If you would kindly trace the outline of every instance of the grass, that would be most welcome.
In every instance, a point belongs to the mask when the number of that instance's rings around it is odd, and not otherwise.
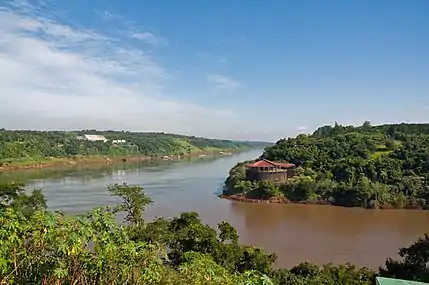
[[[372,153],[370,159],[376,159],[382,156],[384,156],[388,155],[394,151],[390,149],[389,150],[386,144],[377,144],[376,147],[376,151]],[[395,142],[395,148],[399,147],[402,145],[398,142]]]
[[[183,149],[184,154],[185,153],[188,153],[188,149],[190,148],[191,154],[199,153],[204,152],[213,152],[228,151],[237,150],[233,148],[229,149],[224,149],[213,147],[209,147],[199,148],[189,143],[188,141],[180,139],[176,139],[175,142],[179,144]]]
[[[66,159],[64,158],[32,158],[28,157],[30,158],[10,159],[0,160],[0,165],[10,165],[23,166],[31,164],[37,164],[50,163],[56,161],[62,161]]]
[[[188,141],[178,138],[179,139],[175,139],[175,142],[179,144],[183,149],[183,152],[186,153],[187,153],[189,148],[190,148],[191,153],[197,153],[202,151],[202,150],[189,143]]]
[[[207,147],[202,150],[207,151],[223,151],[225,150],[213,147]]]
[[[382,156],[390,155],[389,154],[393,151],[391,150],[384,150],[382,151],[376,151],[373,153],[371,155],[370,159],[376,159]]]

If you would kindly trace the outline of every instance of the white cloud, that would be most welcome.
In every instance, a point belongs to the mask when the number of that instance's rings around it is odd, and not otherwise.
[[[242,86],[241,83],[235,80],[225,76],[218,74],[214,73],[207,76],[207,81],[214,86],[219,89],[230,90],[234,90],[239,88]]]
[[[305,131],[309,129],[307,126],[299,126],[297,129],[300,131]]]
[[[121,38],[116,38],[91,30],[64,23],[56,19],[50,10],[21,1],[0,4],[0,127],[10,128],[51,129],[123,129],[145,131],[160,131],[219,136],[228,132],[220,122],[234,122],[235,116],[230,111],[212,109],[185,102],[173,100],[163,93],[163,84],[169,73],[156,62],[154,58],[143,51],[129,44]]]
[[[163,39],[156,36],[152,33],[148,32],[130,32],[129,34],[131,38],[137,39],[148,44],[157,45],[166,45],[166,41]]]
[[[167,41],[162,38],[157,36],[151,32],[143,31],[138,27],[134,21],[127,19],[123,16],[111,12],[106,10],[94,10],[94,12],[100,16],[106,22],[110,21],[114,21],[117,26],[118,32],[128,37],[139,40],[147,44],[150,44],[156,46],[163,46],[167,45]]]
[[[119,15],[106,10],[102,11],[95,11],[99,13],[100,13],[104,20],[108,21],[110,20],[119,19],[122,17]]]

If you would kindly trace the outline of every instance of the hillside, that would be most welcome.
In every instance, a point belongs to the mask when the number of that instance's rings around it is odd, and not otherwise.
[[[262,148],[270,143],[258,142],[245,142],[226,140],[222,140],[172,134],[158,133],[144,133],[117,131],[101,131],[91,130],[70,132],[58,131],[17,131],[0,129],[0,164],[28,163],[42,161],[57,158],[66,158],[80,156],[84,157],[97,156],[153,156],[176,155],[185,155],[209,152],[230,151],[235,151],[250,148]],[[107,141],[92,141],[84,139],[83,135],[103,135]]]
[[[266,148],[262,156],[268,160],[277,161],[286,161],[296,164],[298,176],[280,185],[268,181],[252,182],[245,180],[245,164],[238,164],[231,171],[230,176],[226,182],[225,194],[260,199],[279,199],[288,202],[304,202],[373,208],[385,207],[408,208],[429,208],[429,124],[403,124],[371,126],[369,122],[365,122],[362,126],[358,127],[337,125],[320,127],[312,135],[300,135],[295,138],[284,139],[280,140],[273,146]]]

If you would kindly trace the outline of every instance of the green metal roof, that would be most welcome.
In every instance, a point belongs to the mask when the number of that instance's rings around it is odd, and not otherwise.
[[[377,285],[418,285],[429,284],[429,283],[418,282],[414,281],[410,281],[398,279],[394,279],[381,277],[377,277],[376,279],[377,281]]]

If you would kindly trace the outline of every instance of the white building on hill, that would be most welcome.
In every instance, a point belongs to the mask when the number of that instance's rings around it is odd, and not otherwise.
[[[107,142],[107,140],[104,136],[100,135],[84,135],[83,139],[90,141],[100,141]]]

